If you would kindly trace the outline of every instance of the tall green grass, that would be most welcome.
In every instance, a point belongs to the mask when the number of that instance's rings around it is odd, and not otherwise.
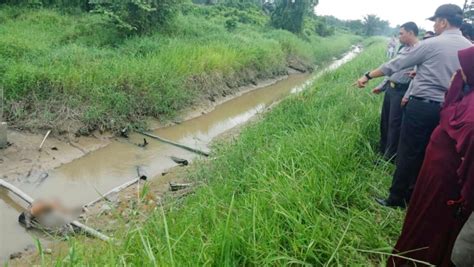
[[[205,183],[195,193],[165,212],[158,210],[144,223],[132,226],[127,232],[117,231],[118,245],[76,243],[76,264],[81,265],[112,266],[118,265],[137,266],[266,266],[270,265],[341,266],[377,266],[382,264],[395,241],[401,225],[402,212],[380,207],[373,201],[373,197],[384,195],[390,180],[389,166],[374,166],[380,99],[366,91],[362,91],[351,86],[352,82],[369,67],[379,65],[384,57],[384,45],[379,42],[369,48],[352,62],[318,79],[314,88],[286,100],[266,115],[262,121],[244,130],[237,142],[216,144],[214,160],[200,167],[194,178]]]
[[[31,129],[46,128],[68,131],[80,130],[85,132],[95,129],[116,129],[132,123],[138,124],[144,117],[149,116],[166,119],[203,98],[218,95],[242,85],[264,78],[272,77],[286,73],[289,61],[295,61],[309,68],[342,52],[359,39],[351,35],[343,34],[325,39],[314,36],[303,39],[288,32],[270,29],[265,26],[265,16],[254,12],[248,24],[241,23],[231,32],[225,28],[227,10],[201,8],[179,16],[171,28],[146,36],[122,39],[115,29],[108,26],[100,15],[85,13],[69,14],[49,9],[34,10],[15,7],[0,6],[0,86],[5,89],[8,119],[14,126]],[[239,10],[241,18],[246,12]]]

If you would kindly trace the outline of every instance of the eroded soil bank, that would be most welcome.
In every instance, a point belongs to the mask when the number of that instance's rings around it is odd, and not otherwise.
[[[144,136],[133,134],[128,139],[105,136],[88,137],[66,142],[53,138],[48,139],[42,151],[38,152],[37,147],[43,137],[39,135],[28,135],[12,132],[14,145],[2,152],[1,157],[8,168],[2,168],[2,176],[36,198],[52,196],[60,198],[71,205],[81,205],[93,200],[112,188],[130,180],[136,176],[136,166],[144,169],[152,179],[147,203],[152,208],[162,201],[169,187],[169,182],[186,183],[186,174],[174,175],[178,168],[170,156],[180,157],[191,161],[196,158],[196,154],[146,138],[149,145],[142,147]],[[181,121],[171,126],[159,128],[153,132],[160,136],[182,144],[203,150],[209,150],[209,143],[218,136],[246,122],[267,107],[280,100],[289,94],[298,92],[312,81],[308,74],[294,74],[283,80],[270,80],[260,84],[242,88],[237,96],[227,96],[214,101],[214,105],[208,102],[193,112],[188,112]],[[2,246],[0,250],[0,258],[5,258],[11,253],[22,250],[30,237],[16,222],[15,215],[22,207],[14,207],[10,198],[4,192],[0,192],[4,196],[0,202],[8,203],[0,209],[14,219],[15,223],[9,224],[2,231],[1,236],[9,236],[12,241],[8,247]],[[86,217],[86,221],[104,231],[110,230],[113,225],[102,219],[94,221],[99,215],[110,214],[112,209],[122,213],[129,213],[132,202],[140,200],[136,195],[137,189],[132,187],[117,197],[114,206],[109,208],[100,203],[94,207]],[[355,49],[326,69],[334,69],[356,56],[360,49]],[[186,194],[187,190],[175,194]]]

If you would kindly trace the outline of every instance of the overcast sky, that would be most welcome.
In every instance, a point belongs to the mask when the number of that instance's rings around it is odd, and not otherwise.
[[[433,15],[437,7],[443,4],[451,3],[458,5],[462,8],[465,0],[319,0],[319,3],[315,10],[317,15],[332,15],[341,19],[361,19],[368,14],[374,14],[385,20],[389,21],[392,27],[403,24],[408,21],[413,21],[418,24],[418,26],[427,30],[432,30],[433,23],[425,19]]]

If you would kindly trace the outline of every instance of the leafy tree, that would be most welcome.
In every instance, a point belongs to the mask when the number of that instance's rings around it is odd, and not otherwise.
[[[91,9],[91,4],[90,6],[89,0],[0,0],[0,4],[21,5],[23,5],[33,7],[55,7],[64,9],[73,8],[79,8],[86,11]]]
[[[389,24],[387,21],[381,20],[378,16],[374,15],[367,15],[366,17],[365,15],[363,22],[364,28],[364,32],[366,36],[372,36],[381,34],[386,33],[390,30]]]
[[[464,15],[465,18],[468,22],[473,23],[474,21],[474,0],[471,0],[471,3],[469,4],[468,0],[465,0],[464,9],[463,7]]]
[[[329,22],[328,24],[325,17],[317,17],[313,20],[315,21],[314,26],[314,31],[320,36],[325,37],[329,36],[334,35],[335,31],[335,27],[330,25]]]
[[[275,10],[271,16],[271,24],[276,28],[285,29],[294,33],[299,33],[302,31],[304,22],[304,17],[313,14],[314,8],[318,3],[318,0],[276,0],[276,6]]]
[[[94,12],[105,14],[109,19],[110,23],[121,30],[125,35],[142,34],[146,34],[151,32],[158,27],[165,27],[173,20],[178,10],[180,0],[93,0],[89,1],[94,5]]]

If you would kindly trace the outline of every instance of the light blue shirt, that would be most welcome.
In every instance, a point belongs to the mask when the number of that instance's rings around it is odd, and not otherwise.
[[[389,62],[383,65],[380,69],[386,76],[390,76],[399,71],[410,67],[417,66],[417,74],[414,79],[411,87],[409,91],[410,96],[414,96],[440,102],[444,102],[444,98],[445,94],[448,89],[452,76],[460,67],[458,56],[458,51],[468,48],[472,46],[471,42],[462,36],[461,31],[457,29],[443,31],[442,35],[425,40],[406,54],[402,54]]]

